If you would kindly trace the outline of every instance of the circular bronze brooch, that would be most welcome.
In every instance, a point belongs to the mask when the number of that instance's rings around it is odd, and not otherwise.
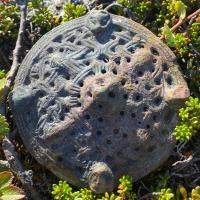
[[[42,37],[29,52],[22,64],[18,73],[13,91],[10,97],[11,108],[21,136],[26,147],[39,163],[46,167],[59,177],[78,187],[90,187],[93,191],[100,192],[110,191],[115,187],[118,178],[124,175],[129,175],[135,181],[152,171],[164,162],[170,154],[175,143],[172,133],[177,123],[177,111],[182,102],[189,96],[189,90],[176,63],[176,59],[171,50],[142,25],[120,16],[110,14],[103,10],[91,12],[87,15],[64,24],[54,29]]]

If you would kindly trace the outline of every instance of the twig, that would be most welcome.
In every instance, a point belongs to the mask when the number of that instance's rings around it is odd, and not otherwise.
[[[160,192],[151,192],[153,193],[149,193],[145,195],[138,199],[141,200],[148,199],[153,197],[162,195],[164,193]]]
[[[20,62],[20,53],[22,48],[22,44],[23,36],[25,31],[25,27],[27,11],[27,0],[21,0],[23,1],[19,1],[18,4],[19,5],[21,14],[20,19],[20,23],[18,35],[14,51],[13,52],[13,60],[10,71],[9,72],[7,76],[7,80],[4,89],[4,96],[2,99],[2,104],[3,108],[1,109],[0,109],[2,113],[1,114],[5,115],[6,113],[6,102],[8,94],[13,83],[16,75],[19,68]]]
[[[187,17],[183,19],[179,19],[179,20],[171,29],[171,31],[174,31],[180,26],[187,21],[193,18],[199,14],[200,14],[200,8]]]
[[[195,175],[199,175],[200,173],[200,172],[193,172],[195,173],[187,174],[173,173],[170,175],[173,176],[182,178],[186,177],[190,177]]]
[[[18,156],[18,154],[15,149],[15,147],[12,143],[13,138],[15,137],[16,131],[15,129],[14,131],[6,135],[4,139],[3,140],[2,145],[5,156],[9,164],[9,167],[12,172],[17,176],[24,186],[30,193],[31,197],[31,199],[37,200],[41,199],[39,195],[32,185],[33,185],[32,180],[32,171],[25,171]]]
[[[178,161],[171,165],[177,170],[175,171],[179,171],[188,166],[192,163],[193,163],[193,156],[192,155],[190,156],[186,159],[182,161]]]
[[[122,9],[123,9],[124,14],[128,16],[129,18],[134,20],[137,21],[138,21],[137,17],[135,16],[134,15],[132,11],[131,12],[130,8],[126,7],[121,4],[114,2],[116,3],[113,3],[106,7],[104,10],[108,11],[112,8],[114,7],[118,7]]]

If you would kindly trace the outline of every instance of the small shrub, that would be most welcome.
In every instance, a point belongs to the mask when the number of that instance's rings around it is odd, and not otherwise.
[[[67,3],[64,7],[64,11],[63,22],[64,22],[80,17],[86,14],[87,9],[86,8],[84,5],[76,5],[72,3]]]
[[[7,121],[5,117],[1,115],[0,116],[0,139],[4,139],[2,138],[10,131],[8,122]]]
[[[161,188],[161,193],[162,193],[158,198],[158,200],[170,200],[174,199],[174,195],[171,189],[170,188],[164,189],[166,188],[162,189]]]
[[[2,39],[10,39],[8,38],[14,39],[16,38],[18,33],[19,19],[20,15],[18,7],[17,7],[13,5],[8,5],[0,4],[0,42],[4,40]]]
[[[110,194],[107,192],[103,195],[94,194],[91,190],[84,188],[77,191],[73,192],[73,190],[66,181],[59,181],[59,183],[57,184],[53,184],[53,188],[52,195],[53,195],[55,200],[135,200],[136,198],[136,194],[133,192],[132,187],[132,180],[131,178],[127,176],[123,176],[123,177],[119,179],[120,184],[119,184],[117,192],[117,194],[112,193]]]
[[[188,101],[185,102],[186,107],[179,110],[180,124],[181,125],[176,126],[176,127],[173,134],[177,140],[189,140],[192,136],[196,134],[198,129],[200,129],[200,102],[199,98],[196,98],[190,97]]]

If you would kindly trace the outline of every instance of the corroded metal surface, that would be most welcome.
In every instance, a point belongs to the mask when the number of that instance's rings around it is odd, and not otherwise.
[[[170,49],[166,46],[148,30],[139,24],[120,16],[116,16],[103,11],[93,11],[92,13],[58,27],[43,36],[30,51],[23,62],[17,76],[14,89],[11,95],[10,101],[12,112],[24,143],[38,162],[45,166],[58,176],[79,187],[88,186],[93,190],[98,192],[111,191],[117,182],[118,178],[125,174],[132,176],[133,180],[137,180],[152,171],[166,160],[173,148],[174,142],[172,132],[177,122],[177,110],[180,105],[189,95],[189,91],[176,63],[175,58]]]

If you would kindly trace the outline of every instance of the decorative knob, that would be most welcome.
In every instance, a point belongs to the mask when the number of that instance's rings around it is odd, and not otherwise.
[[[114,185],[113,175],[111,170],[106,164],[102,162],[97,162],[99,163],[95,163],[91,168],[91,172],[89,176],[89,185],[90,189],[94,191],[95,192],[100,193],[109,192],[113,190]]]
[[[98,11],[96,10],[92,11],[91,11],[88,16],[86,20],[86,24],[89,29],[93,32],[96,33],[98,33],[107,28],[111,22],[111,18],[109,13],[103,10]]]

